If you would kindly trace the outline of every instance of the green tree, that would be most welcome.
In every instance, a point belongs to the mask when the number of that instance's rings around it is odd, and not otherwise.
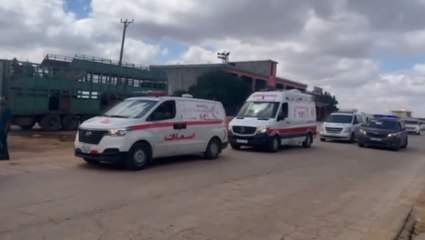
[[[239,78],[235,76],[225,72],[222,70],[215,70],[210,72],[205,73],[198,77],[197,84],[189,88],[189,93],[196,98],[208,99],[220,101],[226,109],[237,108],[241,106],[249,95],[251,91],[250,87]]]
[[[329,113],[335,112],[339,110],[338,106],[338,102],[335,96],[335,95],[330,94],[329,92],[325,92],[323,96],[322,101],[323,102],[328,104],[327,109]]]

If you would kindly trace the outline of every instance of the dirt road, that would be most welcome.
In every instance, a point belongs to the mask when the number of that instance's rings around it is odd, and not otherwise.
[[[41,137],[31,138],[25,137],[14,137],[11,141],[14,159],[10,162],[0,162],[0,239],[197,239],[262,239],[284,240],[301,239],[367,239],[380,223],[398,206],[408,206],[416,195],[425,167],[423,137],[411,136],[409,148],[400,152],[372,149],[359,149],[357,145],[342,143],[315,143],[312,149],[288,148],[275,154],[248,150],[236,151],[226,150],[218,160],[210,161],[203,160],[196,156],[161,160],[150,168],[143,171],[133,172],[118,168],[89,166],[72,156],[72,143]],[[383,229],[390,232],[395,229]]]

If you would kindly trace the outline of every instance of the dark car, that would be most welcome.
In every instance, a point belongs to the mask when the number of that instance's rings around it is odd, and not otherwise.
[[[361,127],[358,136],[358,144],[360,147],[369,146],[374,146],[390,148],[397,151],[401,148],[406,148],[408,144],[408,134],[404,125],[404,123],[397,119],[384,118],[380,119],[374,119],[369,122]]]

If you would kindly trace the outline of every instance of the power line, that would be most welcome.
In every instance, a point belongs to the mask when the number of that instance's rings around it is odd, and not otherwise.
[[[122,39],[120,55],[119,62],[119,66],[123,65],[122,64],[123,53],[124,49],[124,45],[126,34],[127,27],[132,23],[134,22],[134,19],[130,20],[127,19],[123,21],[123,19],[119,20],[124,24],[123,26],[123,30]]]

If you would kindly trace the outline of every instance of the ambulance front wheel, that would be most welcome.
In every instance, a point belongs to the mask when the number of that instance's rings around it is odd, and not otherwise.
[[[278,151],[280,149],[281,145],[280,138],[276,136],[272,138],[269,144],[269,151],[274,153]]]
[[[129,153],[128,157],[126,161],[126,165],[127,169],[132,170],[140,170],[146,168],[151,161],[152,156],[150,148],[148,144],[144,143],[136,143],[131,149]]]

